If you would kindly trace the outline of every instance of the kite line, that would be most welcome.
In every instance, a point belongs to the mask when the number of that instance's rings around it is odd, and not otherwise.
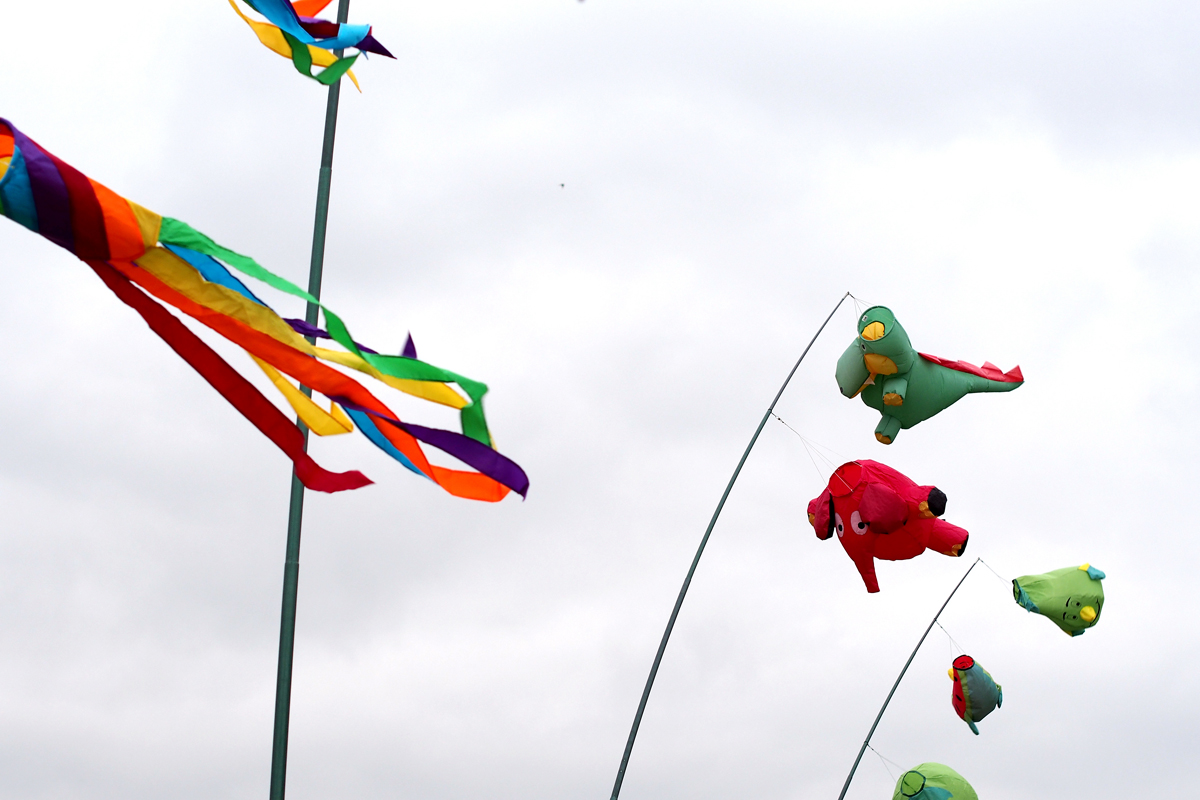
[[[783,393],[803,360],[828,323],[851,293],[845,292],[802,353],[785,380],[762,418],[726,487],[700,543],[677,598],[659,646],[636,712],[612,791],[611,800],[618,800],[628,763],[654,681],[679,612],[705,547],[728,497],[750,453]]]
[[[982,559],[976,558],[969,567],[940,608],[921,637],[905,664],[887,696],[862,745],[839,796],[838,800],[843,800],[846,794],[863,755],[868,747],[872,737],[895,692],[924,641],[953,597],[974,568]]]

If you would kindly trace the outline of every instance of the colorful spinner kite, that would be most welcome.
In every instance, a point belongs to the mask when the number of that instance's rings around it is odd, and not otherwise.
[[[361,53],[373,53],[392,58],[392,54],[372,37],[372,26],[340,24],[312,17],[326,7],[332,0],[297,0],[293,4],[283,0],[243,0],[246,4],[266,18],[271,24],[252,20],[241,11],[234,0],[228,0],[236,13],[252,28],[262,44],[277,53],[292,60],[295,67],[300,73],[326,85],[332,84],[344,74],[348,75],[358,88],[358,82],[350,68]],[[355,48],[359,53],[341,58],[331,51]],[[320,73],[312,74],[313,65],[325,68]]]
[[[305,453],[302,432],[241,375],[153,298],[173,306],[245,349],[271,379],[306,425],[319,435],[350,432],[352,419],[366,437],[410,470],[430,479],[455,496],[488,501],[501,500],[510,490],[525,495],[529,481],[520,467],[494,449],[482,408],[486,385],[418,360],[410,348],[406,356],[384,356],[355,342],[341,319],[322,305],[328,332],[279,316],[226,269],[227,265],[278,290],[316,304],[316,298],[248,258],[223,247],[181,221],[163,217],[121,197],[44,150],[9,123],[0,118],[0,213],[77,255],[169,345],[294,462],[297,476],[310,489],[329,492],[358,488],[371,482],[359,472],[331,473],[320,467]],[[323,360],[356,370],[403,392],[459,410],[462,434],[405,423],[364,387]],[[430,464],[419,442],[440,449],[478,471],[445,468]],[[284,378],[281,371],[333,401],[329,412],[324,410]],[[336,351],[313,346],[304,336],[331,338],[345,349]]]

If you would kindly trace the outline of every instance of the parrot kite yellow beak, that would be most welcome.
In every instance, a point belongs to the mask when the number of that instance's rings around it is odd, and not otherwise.
[[[870,385],[874,385],[874,380],[877,373],[871,372],[868,378],[856,392],[851,397],[856,397]]]
[[[1090,606],[1084,606],[1079,613],[1080,618],[1089,623],[1094,622],[1097,616],[1095,609]]]
[[[948,676],[953,680],[955,677],[955,672],[953,668],[953,667],[949,669],[948,670]]]
[[[882,322],[876,321],[866,326],[860,334],[861,338],[868,341],[875,341],[882,338],[885,334],[885,327]]]

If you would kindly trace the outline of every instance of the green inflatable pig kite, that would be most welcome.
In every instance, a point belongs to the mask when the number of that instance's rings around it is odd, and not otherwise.
[[[881,412],[882,418],[875,431],[876,440],[884,444],[893,443],[900,429],[907,429],[937,414],[970,393],[1012,391],[1024,382],[1019,366],[1006,373],[987,361],[981,368],[962,361],[950,361],[915,351],[907,335],[890,310],[880,305],[867,309],[858,322],[859,335],[838,360],[836,372],[837,383],[842,394],[850,398],[860,394],[865,404]]]

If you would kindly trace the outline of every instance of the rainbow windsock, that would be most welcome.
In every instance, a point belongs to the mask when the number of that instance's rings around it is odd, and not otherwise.
[[[234,10],[254,31],[261,43],[273,51],[292,60],[295,67],[300,73],[326,85],[332,84],[346,73],[358,88],[358,81],[350,69],[361,53],[373,53],[391,58],[392,54],[372,36],[370,25],[350,25],[318,19],[313,16],[326,7],[332,0],[296,0],[290,3],[286,0],[242,0],[251,8],[267,19],[269,23],[252,20],[243,13],[234,0],[229,1]],[[350,56],[340,57],[331,52],[355,47],[359,52]],[[311,71],[314,66],[324,67],[317,75]]]
[[[432,480],[454,496],[496,502],[511,490],[525,496],[529,482],[521,467],[495,450],[483,411],[484,384],[418,360],[410,339],[402,356],[383,355],[354,341],[342,320],[305,291],[262,267],[250,258],[227,249],[179,220],[163,217],[120,196],[49,153],[6,121],[0,118],[0,213],[78,256],[173,349],[294,462],[297,477],[310,489],[331,492],[358,488],[372,482],[359,472],[330,473],[305,453],[302,431],[257,389],[154,298],[179,310],[243,348],[259,365],[302,420],[318,436],[351,432],[355,426],[371,441],[410,470]],[[406,423],[362,385],[324,361],[358,371],[404,393],[460,410],[461,433]],[[325,331],[302,320],[283,319],[227,269],[319,306],[324,313]],[[440,449],[473,469],[453,469],[430,464],[420,443]],[[289,376],[331,400],[328,412],[284,377]],[[319,348],[311,341],[320,338],[335,341],[342,350]]]

